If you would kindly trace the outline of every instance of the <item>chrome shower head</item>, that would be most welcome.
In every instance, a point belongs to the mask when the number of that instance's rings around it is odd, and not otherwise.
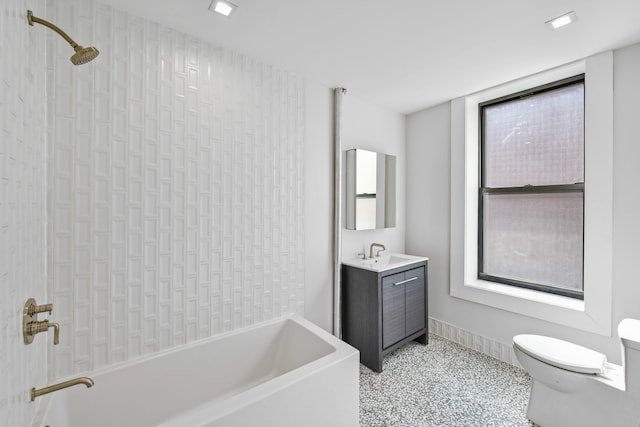
[[[75,53],[71,56],[70,61],[75,65],[82,65],[94,59],[98,56],[99,52],[95,47],[88,47],[86,48],[79,45],[73,40],[63,31],[52,23],[34,16],[31,10],[27,10],[28,23],[32,26],[34,22],[45,26],[53,30],[63,37],[74,49]]]

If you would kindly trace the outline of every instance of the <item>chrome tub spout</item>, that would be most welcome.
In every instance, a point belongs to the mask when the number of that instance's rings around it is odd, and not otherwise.
[[[84,384],[88,389],[94,385],[94,381],[88,377],[81,377],[73,379],[49,386],[39,389],[34,388],[36,387],[31,388],[30,393],[31,401],[34,401],[36,397],[53,392],[70,387],[76,385]]]

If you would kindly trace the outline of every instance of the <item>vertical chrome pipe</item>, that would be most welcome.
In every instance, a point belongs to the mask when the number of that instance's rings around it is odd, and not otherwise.
[[[342,245],[342,219],[343,215],[342,210],[342,170],[343,166],[342,155],[342,128],[343,98],[346,93],[346,88],[334,88],[334,193],[334,217],[333,226],[334,230],[333,253],[333,334],[341,339],[341,295],[340,291],[341,273]]]

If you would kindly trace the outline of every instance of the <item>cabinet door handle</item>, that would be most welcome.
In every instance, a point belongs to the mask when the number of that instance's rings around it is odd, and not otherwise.
[[[392,285],[395,286],[396,286],[410,282],[418,279],[418,277],[412,277],[412,278],[397,282]]]

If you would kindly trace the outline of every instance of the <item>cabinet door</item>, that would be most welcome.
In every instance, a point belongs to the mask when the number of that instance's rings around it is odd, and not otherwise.
[[[406,336],[410,335],[426,327],[425,296],[425,279],[424,268],[422,267],[405,272],[405,285],[406,311]]]
[[[400,273],[382,278],[382,326],[383,348],[387,348],[406,337],[405,328],[405,289],[403,285],[398,283],[404,281],[404,273]]]

